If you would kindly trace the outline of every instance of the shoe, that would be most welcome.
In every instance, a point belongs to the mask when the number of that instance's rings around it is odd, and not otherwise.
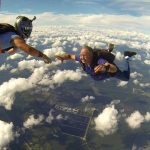
[[[137,54],[136,52],[126,51],[124,52],[124,56],[132,57],[133,56]]]

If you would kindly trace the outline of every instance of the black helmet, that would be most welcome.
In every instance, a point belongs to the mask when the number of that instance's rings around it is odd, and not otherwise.
[[[16,18],[15,27],[15,28],[18,33],[21,37],[25,39],[25,38],[29,38],[30,35],[32,31],[32,21],[36,19],[35,15],[34,18],[31,20],[28,18],[24,16],[19,16]]]

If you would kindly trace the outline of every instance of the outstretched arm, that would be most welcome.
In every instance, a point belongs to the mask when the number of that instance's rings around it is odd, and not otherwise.
[[[44,61],[46,63],[51,63],[50,57],[49,59],[45,54],[44,54],[36,49],[32,47],[27,44],[26,43],[22,38],[17,38],[13,39],[12,43],[15,47],[19,48],[25,52],[26,53],[33,56],[37,57],[41,57]]]
[[[56,55],[56,58],[62,61],[63,62],[65,60],[75,60],[75,55],[68,54],[64,54],[62,55]]]

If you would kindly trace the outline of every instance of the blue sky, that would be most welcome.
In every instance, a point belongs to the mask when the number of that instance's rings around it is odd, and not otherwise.
[[[116,14],[123,15],[123,14],[135,16],[147,15],[150,14],[150,0],[123,0],[42,0],[44,1],[38,0],[25,0],[1,0],[1,11],[6,12],[21,13],[25,13],[34,14],[46,12],[53,12],[57,14],[102,14]]]

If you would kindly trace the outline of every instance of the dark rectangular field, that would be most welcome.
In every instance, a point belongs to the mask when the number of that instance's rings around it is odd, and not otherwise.
[[[58,122],[58,124],[62,132],[67,134],[80,137],[84,137],[86,132],[86,130],[88,126],[90,119],[89,117],[81,115],[76,113],[76,114],[71,112],[67,112],[62,110],[54,109],[53,113],[52,111],[53,116],[58,117],[56,116],[61,115],[61,118],[57,120]]]

